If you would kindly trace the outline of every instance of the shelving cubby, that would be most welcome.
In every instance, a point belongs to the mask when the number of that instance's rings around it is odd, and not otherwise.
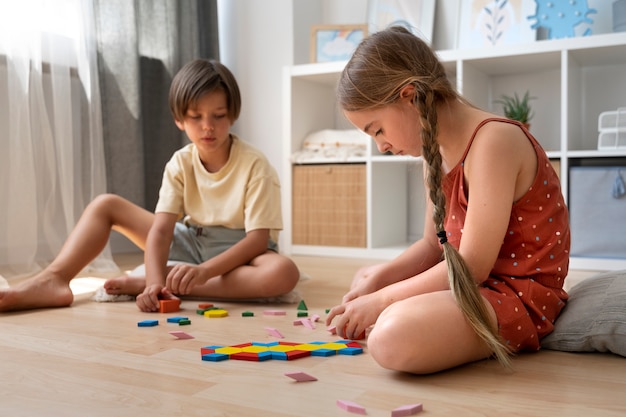
[[[450,79],[464,96],[479,107],[501,114],[501,109],[496,102],[503,94],[524,94],[527,90],[534,98],[531,103],[534,111],[530,130],[546,150],[560,175],[566,202],[570,191],[569,170],[572,166],[617,164],[626,166],[626,149],[597,151],[599,113],[626,106],[626,33],[615,33],[482,49],[437,51]],[[422,235],[426,195],[424,190],[421,158],[381,155],[371,141],[364,159],[357,161],[365,165],[366,219],[367,238],[365,247],[349,247],[294,245],[291,239],[292,205],[290,191],[283,200],[284,216],[283,248],[287,253],[387,259],[395,256]],[[284,135],[283,150],[286,161],[300,147],[303,139],[310,133],[324,129],[353,129],[338,110],[335,97],[336,84],[345,62],[297,65],[284,68]],[[572,257],[571,267],[578,269],[626,269],[626,247],[623,258],[607,259]],[[287,164],[283,177],[283,188],[293,191],[292,175],[294,164]],[[624,219],[615,219],[615,224],[624,223]]]

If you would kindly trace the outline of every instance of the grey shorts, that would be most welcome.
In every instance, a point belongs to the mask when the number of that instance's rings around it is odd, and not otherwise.
[[[193,225],[186,225],[181,222],[176,222],[172,243],[170,247],[169,260],[186,262],[194,264],[200,264],[205,261],[214,257],[225,251],[244,238],[246,234],[245,230],[241,229],[231,229],[219,226],[200,227]],[[269,238],[268,249],[278,253],[278,244]]]

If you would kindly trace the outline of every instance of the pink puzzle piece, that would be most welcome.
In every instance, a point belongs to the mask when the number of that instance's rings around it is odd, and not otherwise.
[[[314,377],[310,375],[300,371],[295,371],[297,372],[286,372],[284,375],[289,377],[293,379],[298,382],[317,381],[317,378]]]
[[[263,313],[264,315],[268,315],[281,316],[286,315],[286,311],[285,310],[281,310],[269,309],[268,310],[264,310]]]
[[[195,338],[191,335],[185,332],[181,331],[170,331],[169,334],[179,339],[192,339]]]
[[[303,319],[302,320],[302,324],[306,327],[312,330],[313,330],[316,328],[311,319],[307,318]]]
[[[423,407],[421,403],[420,404],[416,404],[406,405],[399,407],[393,410],[391,416],[394,417],[401,417],[410,416],[418,413],[422,411]]]
[[[275,328],[270,327],[266,327],[265,330],[272,336],[279,338],[284,338],[283,334],[277,329]]]
[[[358,404],[355,403],[350,401],[344,400],[337,400],[337,405],[341,408],[347,411],[358,414],[362,414],[365,415],[366,413],[366,409]]]

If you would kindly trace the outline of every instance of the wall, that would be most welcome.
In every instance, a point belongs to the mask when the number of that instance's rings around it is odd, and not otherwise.
[[[290,163],[283,159],[282,148],[283,105],[282,100],[282,73],[285,66],[309,63],[310,31],[311,25],[326,24],[352,24],[367,23],[368,0],[218,0],[218,6],[221,61],[231,69],[238,80],[242,93],[243,106],[240,118],[233,127],[233,131],[265,153],[280,175],[283,171],[283,165]],[[439,0],[436,12],[435,37],[434,45],[439,49],[452,48],[455,34],[450,34],[456,26],[458,0],[447,0],[444,7]],[[290,190],[283,190],[283,198],[290,198]]]
[[[281,168],[282,105],[281,101],[282,75],[283,67],[293,63],[293,9],[291,0],[266,0],[262,1],[242,0],[218,0],[218,6],[221,61],[231,69],[238,81],[242,94],[242,110],[240,118],[233,127],[233,131],[265,153],[279,173]]]

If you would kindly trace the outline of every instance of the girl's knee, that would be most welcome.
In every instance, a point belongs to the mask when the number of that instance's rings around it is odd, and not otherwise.
[[[388,369],[398,371],[416,373],[428,373],[430,367],[429,360],[427,326],[420,325],[419,320],[415,316],[409,323],[406,318],[407,311],[398,311],[397,306],[392,305],[383,312],[377,321],[368,338],[368,349],[370,354],[381,367]]]
[[[402,370],[401,362],[401,356],[399,351],[403,336],[398,330],[398,325],[393,318],[385,318],[382,314],[369,334],[367,343],[369,353],[379,365],[386,369],[397,370]],[[406,328],[404,336],[406,338]]]

